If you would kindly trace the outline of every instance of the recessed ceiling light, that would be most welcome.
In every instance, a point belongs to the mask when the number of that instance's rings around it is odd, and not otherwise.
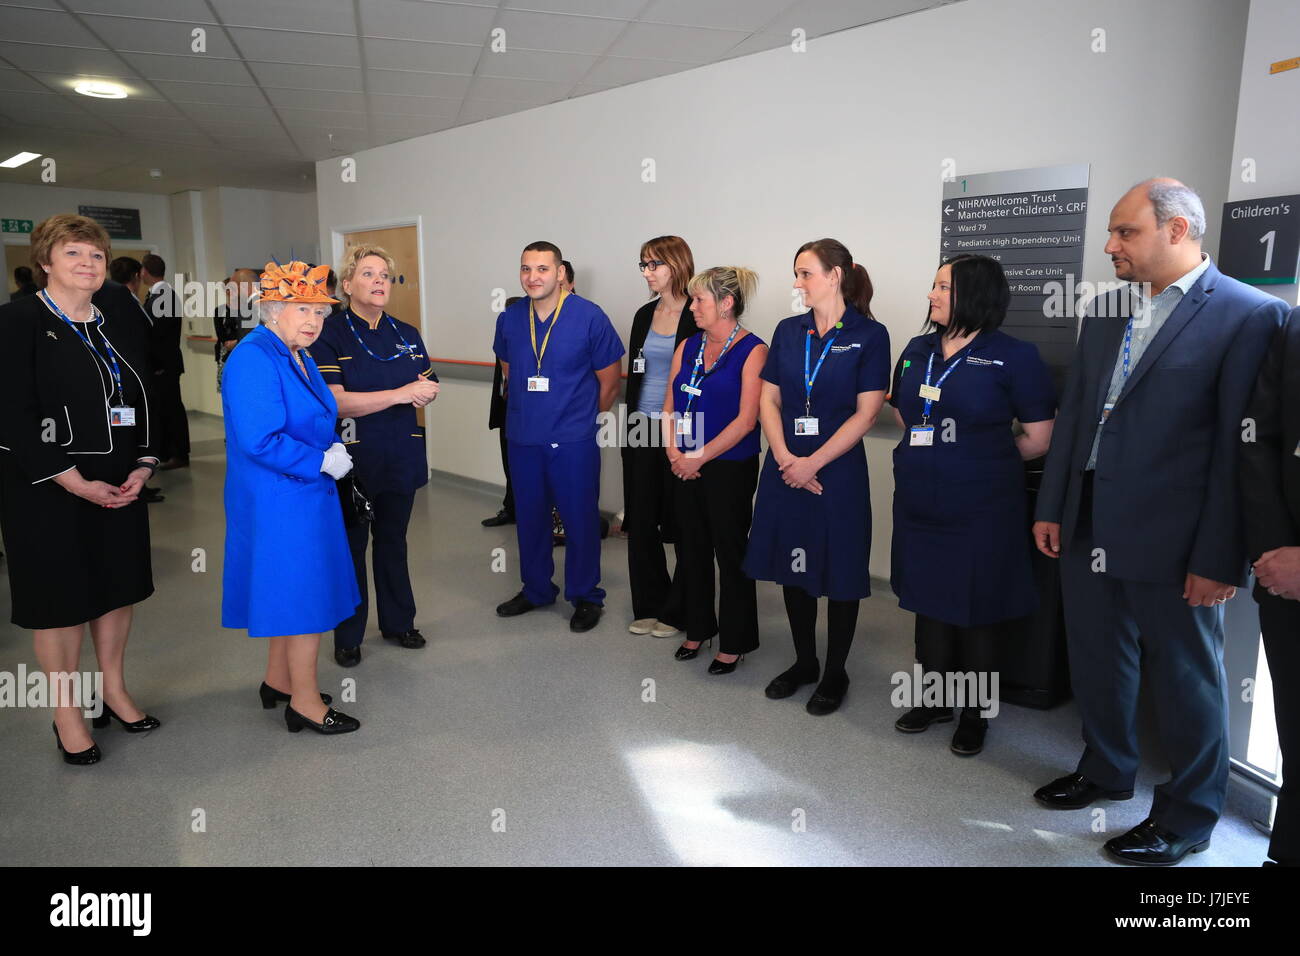
[[[122,99],[128,96],[128,90],[119,84],[102,81],[83,80],[78,82],[74,87],[75,91],[81,94],[97,98],[114,99]]]
[[[7,168],[15,168],[24,164],[40,156],[42,154],[30,152],[20,152],[1,163],[0,167]]]

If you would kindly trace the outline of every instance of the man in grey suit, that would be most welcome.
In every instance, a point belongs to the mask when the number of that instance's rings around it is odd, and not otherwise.
[[[1198,195],[1174,179],[1152,179],[1130,189],[1111,210],[1106,248],[1118,277],[1131,285],[1092,299],[1085,313],[1047,459],[1032,532],[1040,552],[1060,559],[1072,685],[1082,720],[1085,747],[1075,772],[1039,788],[1034,798],[1053,809],[1083,809],[1099,799],[1131,799],[1138,765],[1137,704],[1141,674],[1145,670],[1172,779],[1156,787],[1148,819],[1104,845],[1112,859],[1146,865],[1172,865],[1205,848],[1222,809],[1227,783],[1227,682],[1223,667],[1223,605],[1247,579],[1237,474],[1242,418],[1268,345],[1287,311],[1284,302],[1221,274],[1201,248],[1206,216]]]

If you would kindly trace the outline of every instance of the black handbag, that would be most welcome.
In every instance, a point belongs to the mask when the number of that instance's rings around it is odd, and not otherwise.
[[[337,480],[336,485],[346,527],[351,528],[373,521],[374,517],[373,505],[360,486],[353,473],[349,474]]]

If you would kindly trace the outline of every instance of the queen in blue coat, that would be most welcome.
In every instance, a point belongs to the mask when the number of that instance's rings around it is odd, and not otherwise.
[[[227,519],[222,617],[223,627],[246,628],[251,637],[271,637],[266,678],[261,689],[262,704],[269,709],[278,701],[286,701],[285,723],[293,733],[306,727],[326,734],[344,733],[360,727],[355,719],[332,709],[317,687],[316,664],[320,635],[352,615],[360,600],[335,483],[351,468],[351,458],[335,438],[336,402],[306,349],[319,335],[331,300],[322,289],[328,266],[308,270],[305,263],[293,262],[283,267],[268,262],[258,307],[262,322],[233,351],[224,371],[223,396],[227,451],[225,502]]]

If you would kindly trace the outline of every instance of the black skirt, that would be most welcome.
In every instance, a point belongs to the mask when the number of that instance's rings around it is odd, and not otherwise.
[[[83,624],[117,608],[137,604],[153,594],[147,503],[139,499],[123,508],[108,509],[69,493],[51,478],[34,485],[9,454],[0,455],[0,521],[12,601],[11,623],[30,630],[66,627]],[[135,465],[134,441],[123,433],[114,454],[96,457],[93,466],[79,467],[84,476],[121,484]]]

